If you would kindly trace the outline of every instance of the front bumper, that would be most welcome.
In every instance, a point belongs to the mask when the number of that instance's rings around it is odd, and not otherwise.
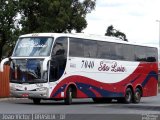
[[[15,91],[11,90],[10,93],[11,96],[21,98],[41,98],[44,99],[42,98],[46,99],[49,98],[48,93],[47,91]]]

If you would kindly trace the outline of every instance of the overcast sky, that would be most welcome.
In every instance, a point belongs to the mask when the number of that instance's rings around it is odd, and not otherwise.
[[[113,25],[114,28],[126,34],[128,40],[134,42],[140,43],[153,44],[158,45],[159,43],[159,23],[155,21],[160,19],[160,0],[97,0],[95,10],[91,12],[91,13],[87,15],[87,20],[88,24],[87,28],[82,32],[90,34],[104,35],[108,26]]]

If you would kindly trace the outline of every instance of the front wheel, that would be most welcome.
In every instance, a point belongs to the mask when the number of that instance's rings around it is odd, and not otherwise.
[[[69,87],[66,92],[65,104],[68,105],[70,105],[72,102],[73,93],[72,95],[72,89],[73,88]]]
[[[138,88],[137,87],[133,98],[133,103],[139,103],[141,99],[142,93],[140,89]]]

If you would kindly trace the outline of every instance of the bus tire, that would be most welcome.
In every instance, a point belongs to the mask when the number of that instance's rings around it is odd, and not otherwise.
[[[72,102],[73,95],[72,90],[71,86],[70,88],[69,86],[66,92],[65,104],[68,105],[70,105]]]
[[[128,104],[132,102],[133,94],[132,90],[130,89],[132,88],[127,88],[125,93],[124,102]]]
[[[133,99],[133,103],[139,103],[141,99],[142,93],[140,89],[138,88],[136,88]]]
[[[33,103],[36,104],[40,104],[41,99],[39,98],[33,98]]]

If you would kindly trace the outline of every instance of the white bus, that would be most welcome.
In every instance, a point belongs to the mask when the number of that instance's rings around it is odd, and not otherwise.
[[[123,41],[117,38],[111,37],[103,37],[91,35],[75,34],[49,33],[36,33],[32,34],[28,34],[20,36],[14,49],[12,56],[1,61],[1,71],[3,71],[3,67],[6,61],[10,61],[10,91],[12,96],[19,97],[23,97],[27,98],[32,99],[35,104],[39,104],[41,100],[64,100],[66,104],[71,104],[73,98],[92,98],[94,102],[110,102],[113,98],[127,103],[139,103],[141,98],[141,97],[152,96],[156,96],[158,87],[158,52],[157,48],[150,46],[140,45],[133,43]]]

